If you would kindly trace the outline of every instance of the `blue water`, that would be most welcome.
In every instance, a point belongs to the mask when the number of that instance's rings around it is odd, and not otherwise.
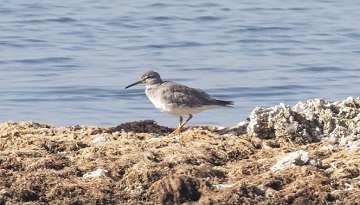
[[[232,126],[245,119],[256,106],[265,107],[277,105],[281,102],[292,105],[299,101],[320,97],[330,102],[344,99],[349,96],[360,97],[360,1],[279,1],[262,0],[258,1],[171,1],[164,3],[149,1],[47,1],[34,0],[30,1],[0,1],[0,122],[13,121],[33,121],[61,126],[81,124],[86,125],[114,126],[127,121],[153,119],[162,125],[176,127],[178,117],[162,113],[155,109],[144,93],[144,86],[140,85],[124,91],[125,86],[138,80],[143,72],[150,69],[158,71],[164,80],[174,81],[205,90],[211,95],[220,99],[235,101],[235,108],[210,110],[196,115],[189,125],[217,125]]]

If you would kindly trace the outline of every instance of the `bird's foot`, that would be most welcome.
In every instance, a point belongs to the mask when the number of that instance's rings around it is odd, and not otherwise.
[[[179,135],[181,132],[181,127],[180,129],[179,127],[175,129],[172,133],[172,134],[177,135]]]

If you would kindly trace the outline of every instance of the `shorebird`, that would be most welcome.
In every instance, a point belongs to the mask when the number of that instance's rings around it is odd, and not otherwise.
[[[230,107],[233,105],[233,101],[228,101],[218,100],[211,97],[201,89],[191,88],[181,84],[173,82],[167,81],[163,81],[158,73],[152,70],[149,70],[144,73],[139,81],[136,82],[125,87],[126,89],[135,85],[140,84],[146,84],[145,92],[147,96],[154,105],[158,109],[162,112],[165,112],[174,115],[179,116],[179,126],[171,133],[177,135],[181,133],[181,129],[191,120],[194,114],[201,112],[208,109],[220,107]],[[187,121],[183,122],[183,115],[188,115]]]

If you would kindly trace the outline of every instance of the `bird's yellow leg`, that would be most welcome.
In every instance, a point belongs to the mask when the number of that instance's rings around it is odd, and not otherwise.
[[[182,116],[180,116],[179,119],[179,123],[178,127],[181,127],[183,120]]]
[[[181,129],[187,124],[185,123],[189,122],[192,118],[193,117],[190,113],[189,116],[185,122],[183,124],[182,122],[183,120],[181,116],[180,117],[179,125],[178,128],[177,128],[171,133],[177,135],[179,135],[181,133]]]
[[[182,116],[180,116],[179,120],[179,124],[177,128],[172,132],[172,134],[179,135],[181,132],[181,127],[183,120]]]
[[[184,127],[188,121],[189,122],[192,118],[193,117],[190,113],[186,121],[181,125],[180,124],[180,128]]]

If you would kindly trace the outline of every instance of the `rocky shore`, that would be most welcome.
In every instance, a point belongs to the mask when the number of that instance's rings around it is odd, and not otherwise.
[[[214,126],[189,127],[179,136],[170,135],[172,128],[163,127],[150,120],[125,123],[115,127],[74,126],[58,127],[32,122],[7,122],[0,124],[0,204],[165,204],[360,204],[360,99],[350,97],[340,102],[329,103],[322,99],[311,99],[305,102],[300,102],[292,107],[281,104],[268,108],[255,108],[251,114],[249,122],[243,122],[236,126],[222,128]]]

